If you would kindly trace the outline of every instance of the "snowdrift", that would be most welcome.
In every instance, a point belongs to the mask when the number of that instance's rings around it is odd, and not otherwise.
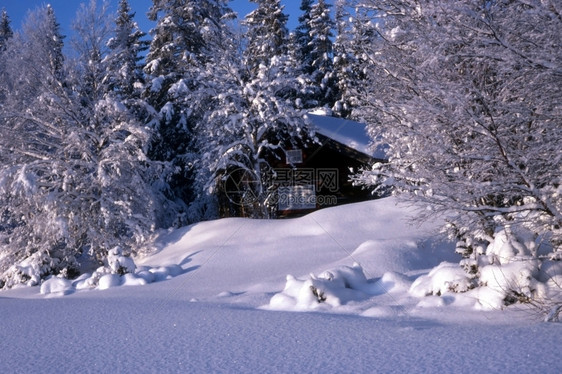
[[[170,286],[190,301],[216,301],[238,303],[267,310],[288,311],[320,311],[368,316],[379,316],[395,313],[415,313],[428,308],[449,306],[469,310],[501,310],[508,295],[535,295],[552,298],[560,295],[558,262],[547,263],[540,272],[537,261],[524,257],[503,263],[490,263],[480,269],[480,283],[477,288],[459,263],[460,257],[454,253],[454,245],[437,234],[441,223],[436,221],[417,227],[408,223],[414,210],[397,204],[393,197],[379,200],[321,210],[303,217],[289,220],[257,220],[232,218],[199,223],[191,226],[162,233],[156,244],[157,251],[148,257],[131,259],[125,257],[117,250],[110,257],[109,265],[73,281],[56,278],[47,279],[41,286],[40,292],[53,297],[91,289],[102,290],[123,286],[146,285],[174,279]],[[492,253],[509,250],[505,242],[490,245]],[[125,274],[118,274],[121,268]]]
[[[275,221],[228,219],[206,222],[163,233],[157,243],[158,251],[145,258],[136,258],[134,266],[116,251],[109,266],[71,281],[58,278],[47,279],[40,287],[27,287],[0,292],[2,323],[0,330],[0,372],[20,373],[47,372],[55,366],[59,372],[93,372],[102,367],[117,372],[207,372],[234,373],[247,372],[404,373],[437,373],[467,371],[486,372],[559,373],[559,347],[562,342],[558,324],[537,323],[537,312],[521,313],[521,309],[501,310],[483,306],[474,290],[462,294],[449,291],[451,273],[463,276],[453,244],[436,236],[437,221],[422,227],[409,226],[405,220],[412,210],[397,206],[393,198],[323,210],[298,219]],[[549,279],[560,271],[555,261],[542,270]],[[482,298],[495,301],[494,286],[480,289]],[[131,272],[120,275],[114,272],[121,268]]]

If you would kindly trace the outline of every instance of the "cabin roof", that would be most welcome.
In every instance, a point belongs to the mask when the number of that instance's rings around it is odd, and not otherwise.
[[[316,132],[348,147],[375,159],[386,159],[385,150],[388,147],[382,146],[373,149],[371,140],[368,134],[366,124],[345,119],[312,113],[308,113],[306,116],[315,127]]]

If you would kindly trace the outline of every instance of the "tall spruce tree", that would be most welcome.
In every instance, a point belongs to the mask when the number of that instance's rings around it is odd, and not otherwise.
[[[319,107],[328,106],[330,109],[334,104],[337,93],[336,82],[333,72],[333,37],[334,23],[330,11],[331,5],[322,0],[319,0],[311,7],[309,25],[310,34],[309,49],[309,60],[311,64],[309,68],[311,80],[314,85],[314,97]]]
[[[11,27],[10,24],[10,19],[6,10],[4,9],[3,9],[0,15],[0,52],[4,51],[6,47],[7,40],[13,36],[13,32]]]
[[[296,56],[301,65],[302,73],[309,76],[312,72],[313,60],[311,54],[312,49],[311,44],[312,39],[311,32],[311,12],[313,0],[302,0],[300,8],[301,14],[298,19],[298,25],[294,31],[295,39],[294,48],[296,48]]]
[[[119,4],[118,14],[115,20],[115,28],[114,35],[108,42],[108,46],[110,50],[105,62],[107,66],[107,74],[105,78],[110,90],[114,90],[124,97],[129,98],[139,97],[141,86],[144,82],[144,75],[143,71],[144,65],[140,63],[143,59],[141,54],[148,49],[149,42],[142,39],[147,35],[141,31],[134,19],[135,15],[131,10],[128,0],[121,0]]]
[[[3,9],[0,15],[0,81],[4,82],[4,84],[0,85],[0,107],[9,91],[9,89],[6,84],[7,81],[4,76],[5,75],[4,58],[5,57],[3,52],[6,50],[9,39],[13,37],[13,32],[10,25],[10,19],[5,9]],[[2,158],[0,154],[0,163]]]
[[[335,7],[335,15],[334,19],[336,35],[333,47],[334,52],[333,63],[333,75],[335,80],[336,92],[335,102],[332,108],[335,115],[346,118],[351,116],[353,104],[352,90],[355,84],[359,84],[356,80],[360,73],[354,67],[356,60],[353,51],[353,39],[351,31],[351,15],[349,9],[350,7],[349,0],[336,0]]]
[[[249,0],[257,4],[257,8],[245,17],[243,23],[247,29],[245,37],[247,42],[244,54],[245,65],[253,76],[260,70],[260,65],[269,66],[274,58],[287,55],[289,36],[287,25],[288,17],[283,11],[285,7],[281,5],[280,0]]]
[[[202,116],[201,109],[197,109],[200,97],[195,101],[191,99],[193,92],[199,92],[201,71],[208,67],[217,55],[221,55],[222,45],[232,39],[224,25],[234,16],[228,5],[228,0],[154,0],[148,17],[157,23],[151,33],[153,37],[146,60],[145,72],[148,76],[145,97],[158,115],[158,122],[155,127],[155,137],[150,150],[151,158],[172,163],[177,171],[171,179],[171,197],[184,202],[188,205],[196,201],[198,194],[194,187],[194,166],[199,158],[194,131]],[[190,221],[199,218],[194,216]]]
[[[233,68],[239,61],[236,55],[231,55],[230,59],[221,60],[205,82],[205,91],[213,94],[212,106],[206,111],[198,133],[202,159],[199,171],[202,185],[210,194],[228,199],[231,207],[238,207],[228,214],[240,214],[257,218],[270,218],[275,208],[275,192],[269,183],[272,175],[271,165],[267,162],[278,157],[284,157],[284,150],[296,148],[301,148],[311,136],[308,132],[303,117],[303,112],[295,107],[292,92],[298,89],[299,83],[292,71],[292,66],[287,59],[275,58],[269,66],[261,64],[257,73],[250,78],[245,76],[243,68]]]
[[[279,0],[258,1],[258,8],[246,16],[244,24],[247,28],[245,35],[246,50],[240,67],[238,55],[233,53],[220,60],[212,76],[205,80],[205,90],[213,93],[213,105],[206,111],[200,135],[206,186],[214,193],[225,187],[224,182],[230,178],[236,179],[239,200],[230,201],[239,206],[245,215],[264,218],[270,216],[272,205],[272,191],[266,177],[269,171],[268,159],[278,153],[305,141],[307,134],[302,111],[297,108],[295,103],[299,87],[298,76],[288,52],[286,18]]]

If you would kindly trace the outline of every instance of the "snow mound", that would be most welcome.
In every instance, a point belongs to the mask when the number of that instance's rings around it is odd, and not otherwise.
[[[412,282],[408,277],[403,274],[395,272],[387,272],[378,280],[369,287],[368,290],[370,294],[375,295],[390,293],[403,292],[408,291],[411,286]]]
[[[41,284],[40,291],[41,294],[46,295],[50,294],[53,295],[65,295],[73,292],[73,286],[71,281],[67,279],[63,278],[56,277],[52,277],[46,280]]]
[[[103,290],[119,286],[121,285],[121,276],[117,274],[104,274],[99,280],[98,287],[96,287],[100,290]]]
[[[356,259],[364,265],[368,264],[369,273],[376,274],[381,274],[391,271],[402,273],[406,273],[416,267],[421,263],[419,245],[414,240],[406,239],[370,239],[360,244],[353,252],[350,257]]]

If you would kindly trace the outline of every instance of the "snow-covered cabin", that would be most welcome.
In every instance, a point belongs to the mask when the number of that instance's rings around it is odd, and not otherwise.
[[[373,150],[370,145],[371,141],[367,133],[366,125],[358,122],[317,114],[308,114],[307,118],[316,130],[316,142],[310,142],[305,146],[281,152],[267,160],[268,170],[265,174],[268,179],[265,183],[271,191],[270,205],[274,209],[273,216],[282,217],[299,216],[321,208],[368,200],[373,198],[372,191],[353,185],[349,178],[352,173],[375,162],[384,162],[385,157],[383,148]],[[246,186],[254,182],[238,176],[233,184],[224,188],[231,194],[221,199],[221,216],[246,216],[249,211],[240,201],[244,201]],[[243,187],[239,192],[231,190]]]
[[[367,132],[366,125],[359,122],[318,114],[307,114],[308,118],[316,130],[317,142],[304,148],[287,151],[285,159],[280,162],[275,163],[275,174],[274,183],[277,187],[277,216],[289,216],[300,215],[320,208],[367,200],[373,198],[372,191],[351,184],[350,177],[352,173],[377,161],[384,162],[385,156],[383,147],[373,150],[371,146],[371,140]]]

